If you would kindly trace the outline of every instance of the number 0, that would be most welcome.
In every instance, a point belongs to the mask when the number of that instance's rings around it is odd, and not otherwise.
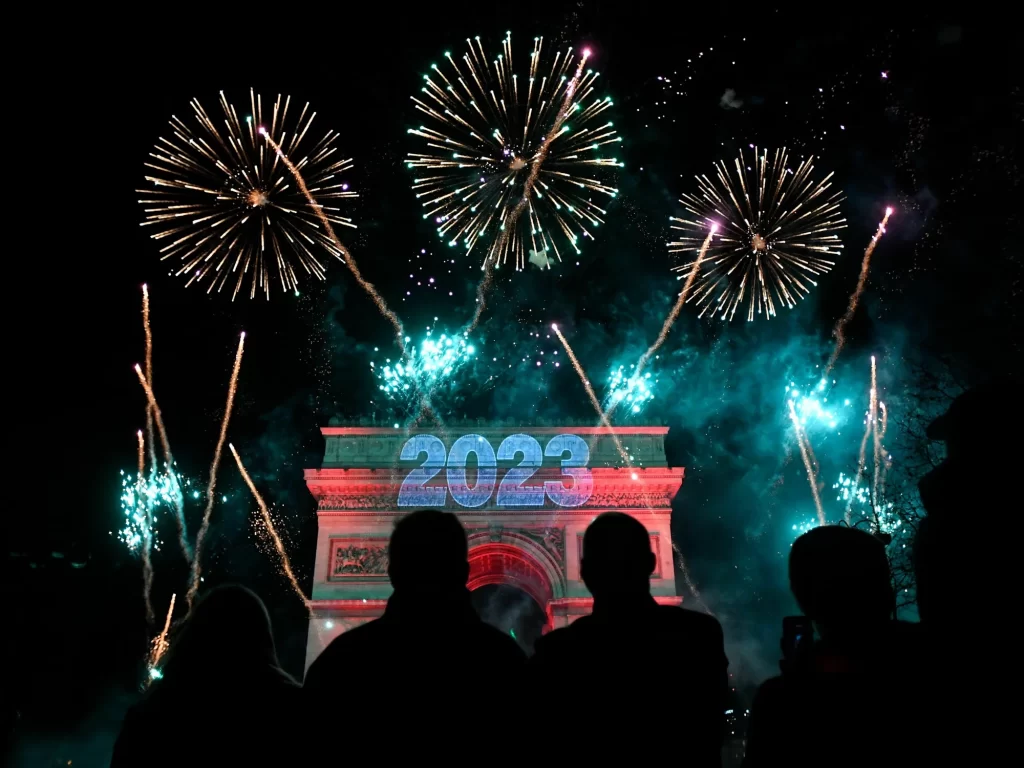
[[[459,438],[452,446],[449,454],[447,476],[449,489],[456,502],[465,507],[478,507],[484,505],[492,495],[496,476],[496,461],[494,451],[489,442],[480,435],[470,434]],[[469,453],[475,453],[477,457],[477,481],[474,487],[468,487],[466,466]]]

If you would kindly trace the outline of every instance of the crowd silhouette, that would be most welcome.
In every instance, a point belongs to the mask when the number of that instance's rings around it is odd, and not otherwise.
[[[541,637],[530,659],[510,637],[480,620],[470,603],[467,535],[455,514],[424,509],[398,521],[390,541],[388,574],[394,589],[382,617],[342,633],[317,657],[301,686],[278,665],[268,613],[258,597],[240,585],[215,588],[197,602],[167,656],[162,676],[125,718],[111,765],[331,765],[366,759],[527,762],[668,760],[686,766],[721,766],[728,678],[722,627],[713,616],[656,602],[649,587],[656,563],[646,528],[634,518],[618,512],[599,515],[585,531],[581,575],[593,598],[593,613]],[[897,622],[891,576],[883,543],[871,533],[840,526],[814,528],[794,542],[789,559],[790,587],[803,615],[783,622],[781,674],[763,683],[752,704],[744,766],[798,766],[988,764],[978,732],[979,709],[993,703],[991,675],[982,672],[990,638],[961,613],[968,600],[963,569],[982,568],[979,554],[967,552],[955,513],[998,501],[1000,482],[979,491],[978,478],[1009,470],[1011,460],[982,451],[978,423],[1015,393],[1007,384],[962,395],[928,433],[946,444],[946,459],[920,481],[921,496],[928,512],[914,545],[921,623]]]

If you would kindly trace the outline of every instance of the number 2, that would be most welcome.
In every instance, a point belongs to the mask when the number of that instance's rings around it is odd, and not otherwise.
[[[509,469],[500,483],[496,500],[497,506],[543,506],[545,491],[543,485],[531,486],[522,485],[542,466],[543,453],[539,442],[531,436],[523,434],[515,434],[505,438],[499,446],[497,453],[497,460],[514,460],[517,453],[523,453],[523,458],[519,465]]]
[[[433,435],[420,434],[414,436],[404,444],[399,459],[409,461],[418,459],[421,453],[426,453],[426,459],[421,466],[412,469],[404,479],[398,497],[398,507],[444,507],[448,490],[443,486],[429,486],[425,485],[436,476],[446,464],[446,449],[441,440]]]

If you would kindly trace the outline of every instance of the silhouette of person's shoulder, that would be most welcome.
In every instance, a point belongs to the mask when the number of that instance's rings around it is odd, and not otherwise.
[[[654,615],[658,625],[667,629],[687,632],[699,637],[704,636],[713,638],[722,636],[722,629],[718,620],[709,614],[675,606],[659,606]]]
[[[704,613],[673,606],[658,606],[646,616],[646,620],[639,618],[635,621],[621,621],[610,624],[591,615],[580,617],[567,627],[553,630],[538,640],[536,646],[536,654],[542,658],[575,653],[579,646],[599,642],[608,634],[639,637],[650,633],[676,635],[680,641],[698,649],[717,651],[723,649],[723,631],[717,619]]]
[[[385,619],[377,619],[347,631],[334,639],[312,664],[306,676],[306,686],[315,685],[342,672],[349,677],[354,671],[351,666],[354,660],[367,661],[385,656],[393,663],[401,663],[402,659],[395,659],[396,645],[401,645],[403,654],[435,654],[439,651],[459,652],[474,656],[483,656],[497,664],[521,665],[526,659],[524,652],[514,640],[499,630],[479,620],[474,620],[431,634],[429,627],[410,632],[409,628],[397,625]]]
[[[304,685],[307,689],[313,684],[323,681],[324,676],[333,676],[336,666],[350,663],[353,656],[365,657],[367,653],[379,653],[384,652],[382,644],[387,642],[389,632],[380,618],[346,631],[332,640],[316,659],[307,671]]]

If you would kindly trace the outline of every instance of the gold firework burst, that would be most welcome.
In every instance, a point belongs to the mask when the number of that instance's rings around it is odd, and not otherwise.
[[[828,193],[832,172],[820,181],[813,180],[814,156],[801,161],[795,170],[790,168],[787,149],[759,151],[754,147],[754,168],[747,166],[741,150],[731,176],[724,161],[716,162],[714,180],[705,175],[697,176],[698,194],[682,194],[680,202],[693,219],[671,217],[673,229],[686,233],[668,244],[669,253],[698,254],[710,226],[718,225],[718,236],[697,270],[697,283],[688,300],[701,307],[700,317],[709,312],[729,321],[746,301],[748,322],[757,314],[774,317],[778,303],[791,308],[817,284],[815,278],[830,271],[843,247],[836,232],[847,225],[840,215],[841,192]],[[695,259],[673,268],[687,278],[697,263]]]
[[[571,252],[580,253],[580,238],[593,238],[593,230],[604,223],[606,199],[615,198],[618,189],[608,184],[622,163],[604,155],[609,145],[621,142],[612,123],[602,117],[613,101],[594,94],[598,73],[584,68],[591,52],[584,50],[578,58],[571,49],[556,53],[549,65],[542,63],[542,37],[534,38],[528,74],[521,79],[513,72],[511,35],[504,37],[500,55],[488,61],[479,37],[467,41],[468,49],[458,61],[448,52],[446,69],[433,65],[419,96],[412,97],[417,110],[429,117],[434,127],[422,126],[408,131],[426,142],[426,151],[408,154],[407,166],[427,174],[414,179],[413,189],[442,238],[452,247],[460,247],[468,253],[479,245],[484,251],[483,266],[501,267],[510,261],[520,271],[528,261],[543,269]]]
[[[169,137],[159,137],[145,164],[152,174],[145,177],[153,188],[140,190],[145,219],[142,225],[155,228],[152,238],[162,243],[160,259],[180,262],[174,274],[187,277],[186,286],[206,282],[207,292],[220,291],[230,282],[233,301],[248,278],[250,299],[260,290],[269,300],[272,285],[279,283],[282,291],[296,290],[301,273],[323,280],[326,266],[325,254],[344,260],[279,155],[269,147],[259,129],[265,129],[302,172],[330,222],[354,228],[352,219],[341,216],[335,202],[356,196],[342,175],[352,168],[352,159],[340,159],[335,145],[338,134],[330,130],[317,141],[308,138],[315,115],[306,103],[293,124],[289,119],[290,98],[278,95],[265,122],[261,96],[250,91],[249,113],[241,120],[237,109],[220,93],[223,123],[215,123],[196,98],[190,102],[195,123],[171,116]]]

